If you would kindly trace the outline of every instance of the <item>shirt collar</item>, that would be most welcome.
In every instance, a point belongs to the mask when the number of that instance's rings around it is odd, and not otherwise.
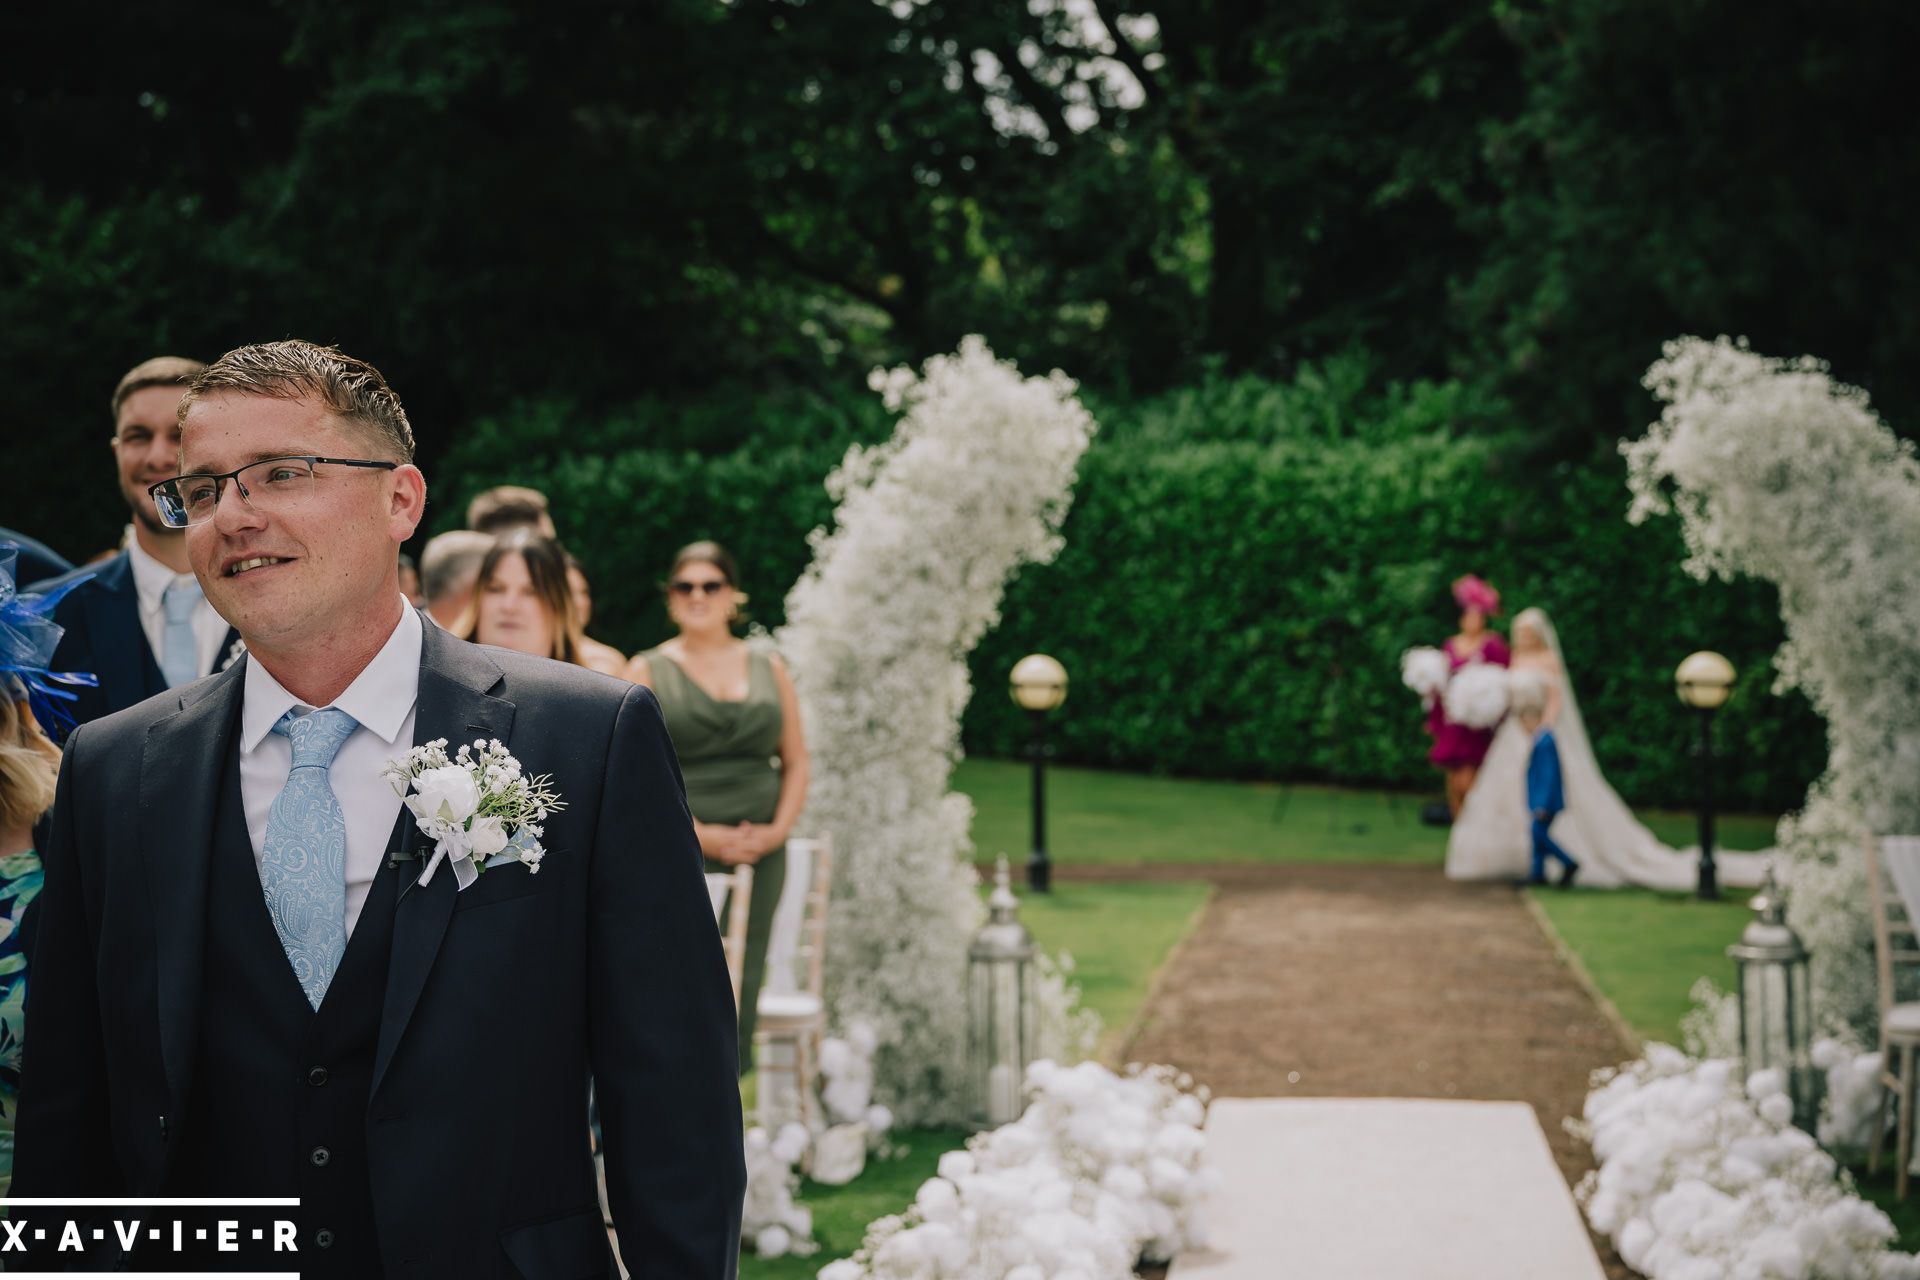
[[[417,699],[424,630],[417,611],[407,604],[397,625],[384,646],[332,704],[392,746]],[[240,747],[243,753],[251,753],[290,709],[307,706],[284,688],[258,661],[246,662]]]
[[[140,545],[137,535],[130,534],[127,540],[127,550],[136,590],[142,608],[150,611],[160,608],[165,591],[178,579],[192,580],[193,574],[177,574],[150,554]]]

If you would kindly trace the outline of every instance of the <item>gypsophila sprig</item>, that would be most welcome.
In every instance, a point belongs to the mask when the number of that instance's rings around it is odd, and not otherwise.
[[[447,739],[435,739],[390,762],[382,772],[403,799],[421,832],[436,842],[434,852],[418,880],[427,884],[443,861],[452,863],[458,888],[465,889],[488,867],[516,860],[537,874],[546,851],[541,843],[546,819],[566,806],[550,785],[550,775],[530,776],[499,740],[478,739],[461,745],[449,756]]]

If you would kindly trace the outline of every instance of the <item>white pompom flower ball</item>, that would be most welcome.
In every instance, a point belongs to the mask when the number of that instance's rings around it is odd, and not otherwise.
[[[821,1042],[819,1053],[819,1068],[823,1074],[830,1077],[845,1074],[854,1064],[855,1060],[853,1048],[848,1041],[835,1037],[830,1037]]]
[[[1401,672],[1403,683],[1424,700],[1430,701],[1446,687],[1450,670],[1450,662],[1446,654],[1437,648],[1423,646],[1408,649],[1401,657]]]
[[[771,1145],[772,1154],[778,1159],[789,1165],[797,1164],[805,1155],[811,1140],[806,1127],[796,1122],[790,1122],[783,1126]]]
[[[1508,705],[1508,674],[1505,668],[1484,664],[1474,664],[1463,668],[1447,683],[1444,696],[1446,716],[1455,723],[1478,729],[1488,729],[1496,725],[1506,713]]]

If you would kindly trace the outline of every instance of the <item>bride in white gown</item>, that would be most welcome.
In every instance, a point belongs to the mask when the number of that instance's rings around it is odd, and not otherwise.
[[[1553,626],[1543,610],[1529,607],[1512,620],[1512,671],[1532,671],[1547,681],[1550,690],[1546,726],[1552,729],[1560,758],[1566,806],[1550,828],[1553,839],[1579,863],[1579,883],[1594,886],[1633,885],[1666,890],[1691,890],[1697,883],[1698,846],[1677,850],[1660,842],[1635,816],[1607,782],[1592,751]],[[1449,836],[1445,874],[1457,880],[1522,880],[1529,874],[1531,854],[1531,819],[1527,804],[1526,774],[1533,740],[1511,717],[1501,725]],[[1728,888],[1759,885],[1767,854],[1715,851],[1719,882]]]

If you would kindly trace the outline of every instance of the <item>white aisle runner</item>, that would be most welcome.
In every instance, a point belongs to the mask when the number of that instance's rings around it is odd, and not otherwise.
[[[1605,1280],[1586,1229],[1530,1107],[1523,1103],[1393,1099],[1224,1099],[1212,1102],[1207,1122],[1208,1158],[1221,1175],[1208,1217],[1211,1248],[1178,1258],[1167,1280]]]

